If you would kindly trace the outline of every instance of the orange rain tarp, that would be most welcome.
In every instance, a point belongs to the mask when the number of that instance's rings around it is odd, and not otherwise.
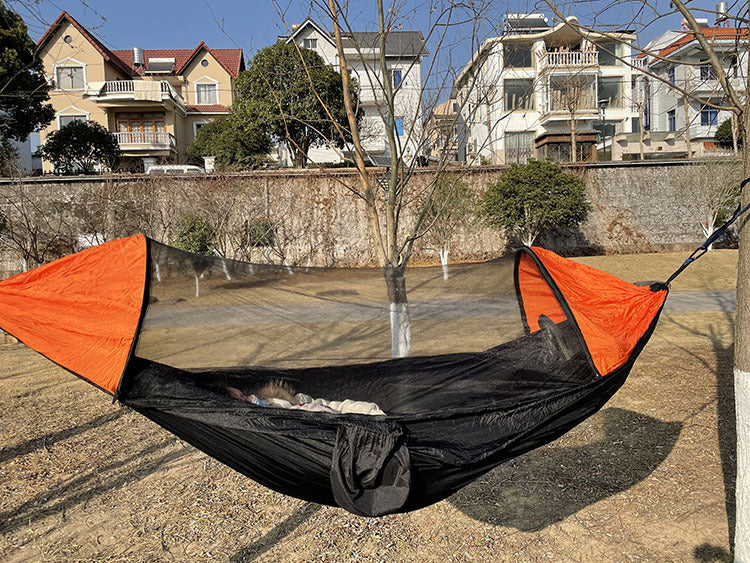
[[[0,327],[49,359],[114,395],[126,364],[137,329],[143,304],[147,265],[147,242],[142,234],[102,244],[0,282]]]
[[[585,341],[595,367],[600,375],[606,375],[626,363],[632,354],[638,342],[648,330],[661,308],[667,296],[667,291],[651,291],[649,287],[637,286],[594,268],[563,258],[550,251],[532,246],[530,250],[537,257],[569,307]],[[525,250],[520,256],[517,273],[517,282],[524,313],[530,332],[539,331],[538,319],[543,313],[557,323],[567,318],[553,290],[547,282],[532,256]]]

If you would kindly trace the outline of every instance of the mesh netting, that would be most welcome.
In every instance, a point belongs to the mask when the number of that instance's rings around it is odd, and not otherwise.
[[[413,267],[405,272],[409,322],[394,317],[382,268],[346,269],[304,268],[244,263],[213,257],[201,257],[152,242],[150,296],[136,353],[138,357],[191,372],[203,389],[226,393],[227,388],[238,388],[248,394],[270,381],[285,381],[294,391],[331,400],[373,401],[388,414],[405,414],[497,404],[500,397],[510,404],[531,389],[559,389],[560,385],[577,385],[597,377],[587,364],[581,343],[566,319],[542,319],[540,330],[526,336],[514,282],[514,262],[512,257],[485,263],[451,265],[446,279],[442,267]],[[393,333],[391,326],[392,322],[409,332],[411,357],[393,359]]]

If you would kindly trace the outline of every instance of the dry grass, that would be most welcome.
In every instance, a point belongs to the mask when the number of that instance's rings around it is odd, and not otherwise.
[[[335,508],[316,506],[274,493],[212,460],[126,408],[112,404],[108,397],[20,345],[0,347],[0,561],[172,561],[315,560],[534,561],[551,559],[561,561],[636,560],[652,561],[729,560],[729,526],[733,526],[734,438],[731,369],[733,316],[705,313],[665,316],[625,386],[602,411],[556,442],[499,467],[445,501],[414,513],[365,520]],[[616,272],[628,279],[663,279],[683,256],[589,257],[581,261]],[[724,272],[737,257],[730,250],[711,253],[679,279],[679,290],[731,288],[732,274]]]

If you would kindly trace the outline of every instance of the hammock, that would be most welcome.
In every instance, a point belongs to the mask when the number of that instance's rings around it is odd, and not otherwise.
[[[36,351],[220,461],[271,489],[313,502],[337,506],[359,515],[374,516],[418,509],[445,498],[504,461],[552,441],[600,409],[621,386],[655,326],[669,291],[664,283],[642,288],[537,247],[523,248],[514,257],[478,264],[456,265],[446,281],[439,268],[410,268],[407,272],[409,317],[393,317],[382,269],[304,268],[256,264],[188,254],[138,235],[97,246],[0,282],[0,327]],[[313,398],[375,402],[385,415],[342,414],[263,406],[232,395],[233,388],[249,395],[264,384],[279,381]],[[391,320],[397,329],[410,331],[412,356],[391,359]]]

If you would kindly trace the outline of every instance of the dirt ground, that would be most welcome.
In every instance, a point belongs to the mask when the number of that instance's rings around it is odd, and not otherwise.
[[[314,505],[272,492],[216,462],[125,407],[21,345],[0,346],[0,561],[307,561],[311,560],[424,561],[730,561],[731,532],[734,526],[735,437],[732,372],[733,313],[671,314],[663,318],[625,386],[599,413],[557,441],[501,466],[442,502],[413,513],[373,519],[358,518],[340,509]],[[585,258],[580,260],[633,281],[664,279],[685,257],[677,254]],[[673,290],[734,288],[736,252],[715,250],[674,283]]]

